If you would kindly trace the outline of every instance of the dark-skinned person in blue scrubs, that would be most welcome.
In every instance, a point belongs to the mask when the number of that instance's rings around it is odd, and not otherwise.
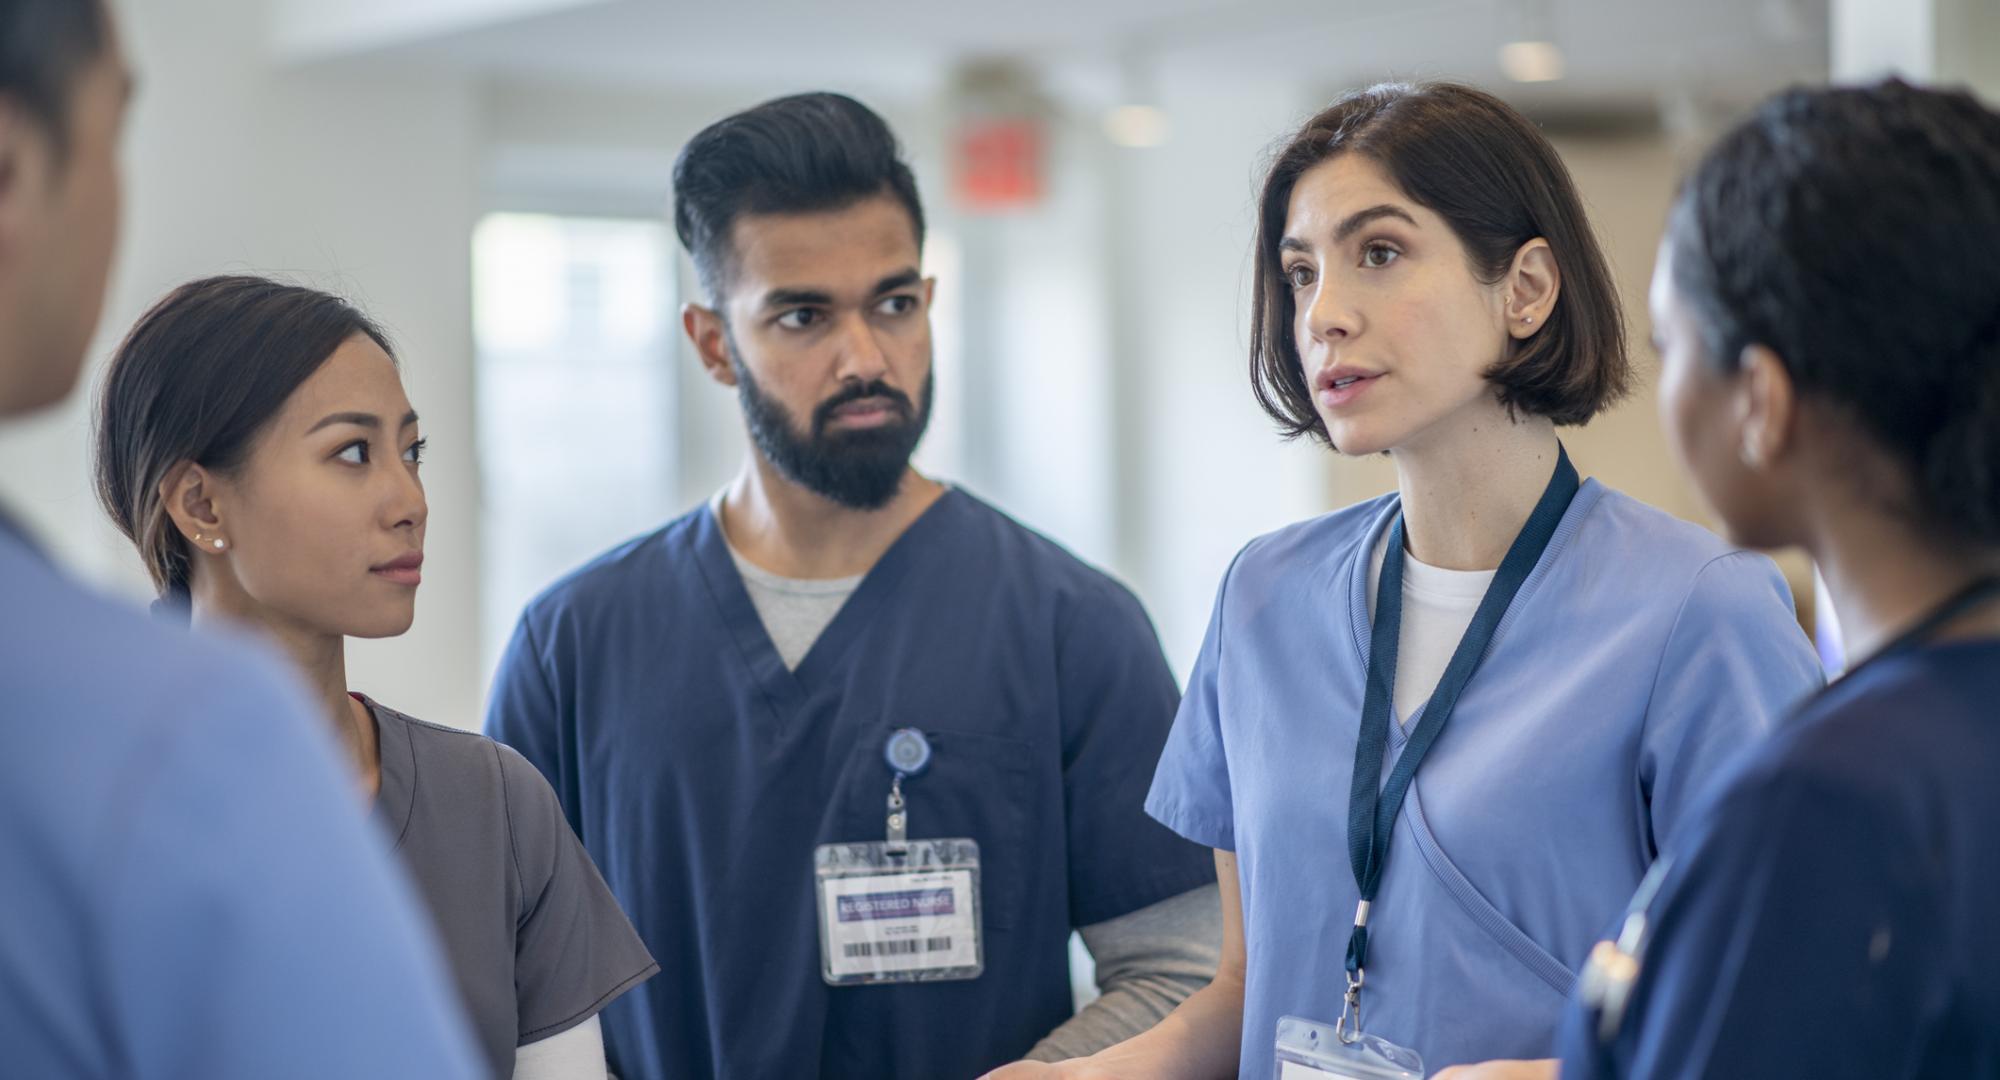
[[[300,688],[276,660],[245,640],[203,637],[156,622],[73,583],[23,527],[0,511],[0,946],[0,1075],[71,1080],[353,1080],[468,1080],[483,1075],[437,950],[411,893],[366,818]],[[7,425],[63,402],[75,385],[100,314],[120,223],[119,132],[134,83],[108,6],[98,0],[0,0],[0,424]]]
[[[932,408],[931,281],[921,269],[924,221],[912,174],[885,123],[859,102],[834,94],[777,98],[709,126],[683,148],[675,166],[675,221],[707,295],[684,310],[684,329],[709,376],[737,394],[752,444],[741,474],[705,505],[575,571],[529,605],[498,672],[486,729],[539,766],[666,974],[603,1014],[613,1066],[626,1079],[776,1076],[966,1078],[1027,1055],[1050,1059],[1086,1053],[1147,1029],[1211,977],[1220,939],[1220,904],[1208,853],[1146,818],[1141,806],[1179,697],[1147,615],[1129,591],[966,491],[918,474],[908,463]],[[1074,1016],[1067,943],[1076,929],[1096,958],[1103,996]]]
[[[100,500],[116,525],[133,542],[162,597],[156,606],[204,631],[232,628],[269,640],[290,657],[351,765],[355,784],[426,900],[492,1075],[520,1080],[604,1080],[606,1067],[597,1014],[604,1004],[657,970],[568,825],[546,780],[517,754],[476,733],[417,720],[349,688],[346,660],[348,638],[380,639],[405,633],[414,620],[429,519],[421,465],[425,443],[385,332],[351,304],[318,290],[248,274],[190,281],[169,293],[141,318],[112,357],[100,396],[96,466]]]
[[[1842,628],[1849,668],[1719,785],[1588,965],[1559,1043],[1560,1062],[1494,1063],[1457,1073],[1452,1080],[1779,1077],[2000,1077],[2000,856],[2000,397],[2000,116],[1966,92],[1882,85],[1787,91],[1718,141],[1682,186],[1656,266],[1650,305],[1663,366],[1660,411],[1676,455],[1735,539],[1752,546],[1802,546],[1820,567]]]

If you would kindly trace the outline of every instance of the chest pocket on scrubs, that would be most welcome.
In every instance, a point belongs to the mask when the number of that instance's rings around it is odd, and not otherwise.
[[[933,746],[932,758],[922,774],[903,781],[910,839],[971,838],[979,844],[983,917],[988,931],[1009,929],[1020,922],[1025,877],[1031,872],[1027,836],[1032,753],[1027,742],[1004,736],[916,724]],[[867,729],[859,738],[843,773],[831,840],[881,839],[883,831],[883,808],[893,777],[883,760],[883,745],[895,723]]]

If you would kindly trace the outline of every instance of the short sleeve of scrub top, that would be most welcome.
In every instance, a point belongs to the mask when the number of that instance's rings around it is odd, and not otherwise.
[[[1190,840],[1218,850],[1235,851],[1235,824],[1227,753],[1223,743],[1217,682],[1222,644],[1222,620],[1230,577],[1236,567],[1233,560],[1221,583],[1189,685],[1184,693],[1145,807],[1155,818]]]
[[[1559,1042],[1565,1078],[1791,1076],[1990,1076],[2000,1054],[2000,936],[1992,915],[2000,877],[1992,839],[2000,830],[2000,797],[1992,778],[2000,746],[1994,701],[2000,698],[2000,644],[1965,642],[1934,646],[1862,671],[1836,685],[1714,792],[1665,859],[1658,893],[1641,910],[1647,927],[1640,965],[1608,1045],[1600,1045],[1600,1014],[1572,1007]]]
[[[518,753],[501,745],[500,755],[523,884],[525,915],[521,918],[515,963],[521,1044],[549,1038],[589,1019],[614,997],[659,971],[584,848],[570,828],[546,780]]]
[[[369,701],[378,728],[382,779],[376,810],[431,909],[487,1058],[498,1075],[511,1074],[515,1048],[559,1034],[589,1018],[622,993],[659,970],[564,818],[548,782],[519,753],[475,733],[426,723]]]
[[[1489,651],[1408,792],[1370,922],[1368,1030],[1422,1053],[1427,1067],[1545,1054],[1578,969],[1686,813],[1690,797],[1820,683],[1819,669],[1778,569],[1765,557],[1732,551],[1712,534],[1587,480],[1500,625]],[[1236,853],[1248,958],[1241,1075],[1269,1076],[1276,1020],[1288,1014],[1329,1022],[1340,1014],[1345,949],[1358,897],[1346,851],[1348,795],[1367,669],[1369,556],[1400,508],[1392,494],[1252,540],[1231,565],[1147,802],[1150,813],[1185,837]],[[1391,768],[1428,704],[1393,729],[1383,768]]]
[[[1160,719],[1173,715],[1179,695],[1144,610],[1127,589],[1103,579],[1089,601],[1075,605],[1060,636],[1057,655],[1069,874],[1071,926],[1093,926],[1213,881],[1212,862],[1188,850],[1145,813],[1144,804],[1165,735]]]
[[[1637,775],[1651,830],[1653,853],[1668,849],[1694,803],[1743,746],[1742,731],[1726,718],[1733,713],[1755,717],[1761,726],[1772,726],[1823,681],[1818,664],[1801,651],[1802,633],[1790,615],[1794,605],[1789,589],[1768,557],[1736,550],[1710,560],[1697,572],[1670,629],[1646,710]]]

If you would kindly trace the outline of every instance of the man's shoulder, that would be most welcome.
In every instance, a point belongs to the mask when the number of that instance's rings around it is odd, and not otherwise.
[[[692,534],[708,511],[704,503],[659,528],[616,545],[570,571],[537,594],[527,605],[526,616],[531,623],[553,619],[564,612],[596,612],[642,602],[654,594],[647,587],[669,584],[676,575],[696,572],[689,557],[693,551]]]
[[[1134,593],[1108,571],[1087,561],[1060,542],[1023,523],[993,505],[961,489],[953,488],[945,498],[952,499],[953,531],[961,550],[954,552],[955,560],[985,567],[1008,587],[1030,594],[1051,593],[1072,603],[1143,612]]]
[[[264,647],[233,635],[200,634],[157,618],[75,582],[52,567],[27,560],[12,550],[0,555],[0,586],[9,595],[9,617],[0,621],[0,696],[22,715],[66,722],[47,728],[87,722],[91,738],[107,738],[122,729],[137,730],[151,724],[200,724],[199,718],[237,702],[290,701],[288,679]]]
[[[294,677],[278,658],[253,640],[170,625],[78,584],[45,564],[30,569],[10,560],[0,553],[0,585],[10,596],[10,618],[0,625],[0,700],[4,700],[9,753],[0,756],[0,782],[21,812],[38,821],[16,820],[16,826],[56,837],[79,874],[116,863],[140,828],[224,836],[242,815],[265,816],[275,803],[333,793],[339,784],[327,741]]]

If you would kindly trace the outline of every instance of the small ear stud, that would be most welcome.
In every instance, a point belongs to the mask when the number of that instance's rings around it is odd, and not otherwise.
[[[1534,316],[1530,315],[1525,315],[1522,320],[1524,324],[1533,324],[1535,320]]]
[[[207,538],[201,533],[197,532],[194,539],[197,544],[209,544],[215,551],[220,551],[224,549],[226,545],[226,541],[220,537],[214,538],[211,540]]]

